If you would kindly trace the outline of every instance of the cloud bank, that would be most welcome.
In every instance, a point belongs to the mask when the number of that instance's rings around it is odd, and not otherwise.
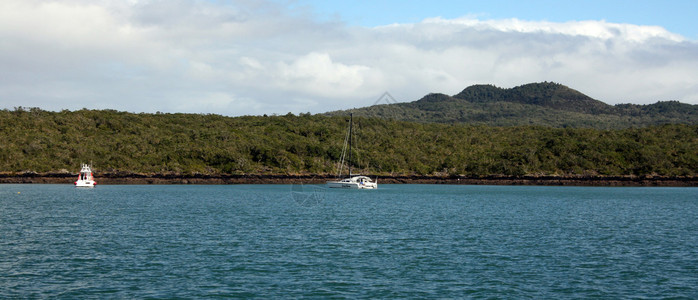
[[[413,101],[430,92],[454,94],[470,85],[484,83],[510,87],[532,82],[553,81],[567,85],[609,104],[624,103],[644,104],[667,100],[698,104],[698,43],[659,27],[609,23],[604,21],[538,22],[513,19],[485,20],[467,16],[456,19],[431,18],[412,24],[394,24],[371,28],[349,26],[340,22],[319,22],[301,8],[288,8],[275,2],[253,1],[197,1],[193,0],[147,1],[69,0],[65,1],[5,0],[0,3],[0,108],[35,107],[52,110],[71,109],[112,109],[136,112],[171,112],[214,113],[233,116],[309,112],[313,113],[371,105],[383,92],[388,91],[400,101]]]

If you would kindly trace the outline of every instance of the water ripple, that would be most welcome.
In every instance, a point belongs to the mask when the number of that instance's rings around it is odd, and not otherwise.
[[[187,298],[220,297],[259,298],[698,298],[698,196],[693,188],[650,188],[505,187],[416,185],[384,185],[376,191],[336,191],[317,186],[252,185],[228,186],[102,186],[88,191],[60,185],[0,185],[0,298]]]

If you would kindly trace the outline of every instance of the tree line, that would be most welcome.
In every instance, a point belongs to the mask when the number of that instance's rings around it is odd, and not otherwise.
[[[349,116],[302,115],[229,117],[211,114],[154,114],[121,112],[112,110],[46,111],[36,108],[17,108],[0,111],[0,172],[77,172],[81,163],[92,162],[97,172],[151,173],[166,174],[334,174],[341,153]],[[542,126],[497,126],[408,122],[373,118],[355,117],[354,168],[369,174],[380,175],[454,175],[477,176],[497,175],[518,176],[622,176],[626,175],[695,176],[698,171],[698,125],[680,124],[621,129],[557,128]]]

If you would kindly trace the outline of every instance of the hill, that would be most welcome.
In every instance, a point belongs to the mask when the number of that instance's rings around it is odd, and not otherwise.
[[[592,98],[578,91],[557,83],[544,82],[528,84],[508,89],[499,88],[492,85],[476,85],[468,87],[458,94],[451,96],[443,94],[429,94],[414,102],[378,105],[350,110],[329,112],[327,116],[346,115],[350,112],[357,116],[373,117],[406,121],[442,123],[460,123],[476,125],[503,126],[535,125],[561,128],[565,127],[611,129],[638,127],[667,124],[698,124],[698,105],[685,104],[675,101],[658,102],[650,105],[621,104],[612,106]]]
[[[138,114],[108,110],[89,110],[50,112],[36,108],[20,109],[0,111],[0,177],[36,172],[75,173],[82,162],[92,162],[99,177],[108,174],[159,174],[163,177],[226,174],[238,176],[248,174],[279,175],[333,175],[340,154],[349,118],[306,114],[302,115],[228,117],[217,115],[187,114]],[[355,117],[356,140],[353,165],[363,173],[384,176],[412,175],[481,177],[486,176],[601,176],[674,176],[694,178],[698,175],[698,125],[670,125],[614,130],[528,126],[499,127],[395,121],[372,118]],[[434,95],[432,100],[439,104],[439,95]]]

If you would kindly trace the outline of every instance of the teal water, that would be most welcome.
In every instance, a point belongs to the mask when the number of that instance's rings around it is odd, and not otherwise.
[[[375,191],[328,190],[317,186],[281,185],[232,185],[198,186],[185,185],[99,186],[94,189],[76,189],[70,185],[0,185],[0,298],[186,298],[231,297],[260,298],[514,298],[698,298],[698,188],[625,188],[427,185],[382,185]]]

